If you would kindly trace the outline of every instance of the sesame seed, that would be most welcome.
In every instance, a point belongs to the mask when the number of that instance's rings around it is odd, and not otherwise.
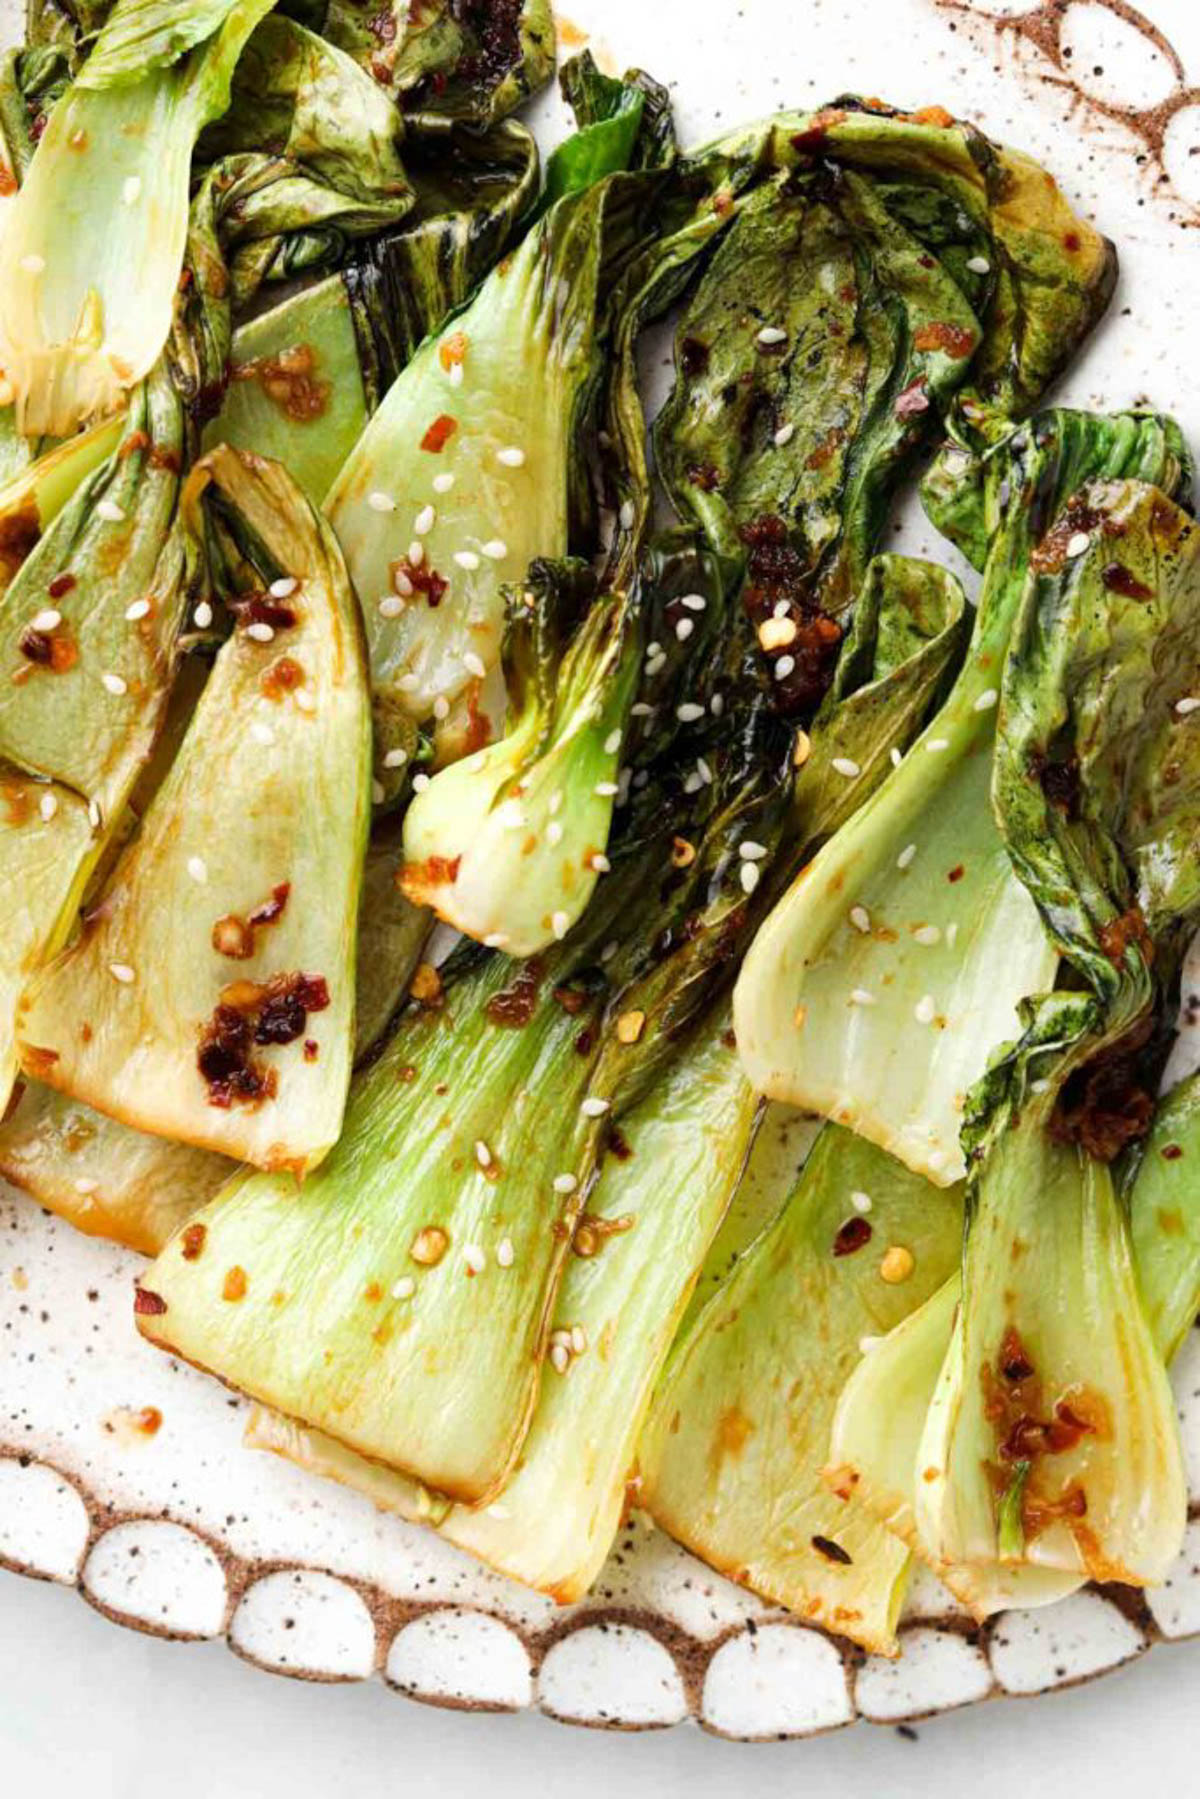
[[[99,1183],[94,1179],[86,1177],[80,1177],[73,1182],[75,1191],[83,1196],[96,1192]]]
[[[999,696],[998,691],[994,688],[989,688],[980,694],[974,703],[973,710],[980,713],[986,712],[993,709],[997,705]]]
[[[473,1244],[465,1244],[462,1252],[464,1264],[471,1274],[480,1274],[486,1265],[486,1258],[485,1253],[480,1246]]]
[[[411,567],[418,568],[423,565],[425,558],[425,550],[424,545],[419,539],[415,539],[410,543],[407,553],[407,559]]]
[[[985,275],[990,272],[991,265],[988,259],[980,255],[976,255],[969,258],[966,263],[966,267],[970,272],[981,275]]]
[[[600,959],[602,963],[608,963],[617,953],[620,947],[619,941],[611,940],[602,947],[600,955]]]
[[[556,814],[561,808],[563,801],[563,793],[561,789],[556,789],[550,795],[548,801],[548,809],[551,815]]]
[[[496,808],[495,815],[496,822],[504,829],[523,829],[527,823],[525,813],[516,798],[508,798]]]
[[[464,375],[464,368],[461,362],[455,361],[448,370],[448,380],[451,387],[456,389],[462,386]]]
[[[941,929],[935,925],[925,925],[920,927],[913,932],[914,940],[922,946],[934,946],[941,940]]]
[[[270,624],[256,620],[246,627],[246,635],[254,641],[263,644],[271,642],[275,635],[274,629]]]
[[[571,1173],[562,1173],[555,1177],[553,1183],[554,1191],[560,1194],[568,1194],[574,1191],[578,1185],[577,1177]]]
[[[250,726],[250,734],[259,744],[269,748],[275,741],[274,733],[269,725],[262,721],[254,719]]]
[[[502,465],[512,468],[518,468],[523,466],[526,459],[524,451],[516,446],[506,446],[497,451],[497,459]]]
[[[611,864],[607,856],[597,851],[592,853],[589,860],[591,869],[599,874],[610,872]]]
[[[492,1153],[486,1142],[482,1140],[477,1140],[474,1145],[475,1158],[480,1167],[486,1169],[492,1165]]]
[[[740,872],[740,881],[744,892],[749,895],[754,892],[759,882],[761,872],[757,864],[750,862],[741,863]]]
[[[795,659],[791,654],[786,654],[777,660],[774,666],[773,672],[775,680],[784,680],[792,673],[795,667]]]
[[[291,596],[297,589],[299,585],[298,578],[291,576],[283,576],[269,584],[268,592],[271,597],[282,600]]]
[[[149,599],[142,598],[134,601],[125,610],[125,619],[129,622],[136,622],[148,616],[151,608]]]
[[[41,796],[39,803],[39,812],[43,822],[50,822],[56,814],[58,807],[58,801],[54,793],[48,792]]]
[[[763,347],[773,347],[786,341],[788,334],[786,330],[775,326],[764,326],[757,332],[757,343]]]
[[[514,1261],[514,1247],[510,1238],[506,1236],[499,1243],[496,1248],[495,1257],[498,1266],[506,1269],[512,1266]]]
[[[565,1374],[570,1363],[570,1351],[564,1343],[554,1343],[550,1349],[549,1358],[556,1372],[560,1374]]]
[[[385,754],[383,760],[383,767],[390,770],[404,766],[408,758],[408,752],[400,747],[388,750]]]
[[[859,988],[851,990],[850,1002],[857,1006],[873,1006],[876,1002],[876,998],[870,991]]]
[[[704,706],[691,702],[687,702],[676,708],[676,718],[683,723],[695,722],[706,715]]]
[[[861,933],[866,934],[870,932],[871,925],[869,913],[862,905],[855,905],[849,913],[850,924]]]
[[[958,921],[954,921],[946,927],[945,937],[947,945],[952,948],[956,941],[959,929]]]
[[[206,884],[208,879],[208,872],[206,862],[198,855],[193,855],[188,858],[186,866],[190,878],[198,884]]]
[[[404,1276],[395,1283],[391,1290],[392,1297],[398,1300],[405,1300],[413,1296],[416,1289],[416,1283],[414,1278],[410,1276]]]
[[[679,603],[686,609],[698,613],[705,611],[707,606],[706,598],[698,593],[692,593],[681,596]]]
[[[141,178],[135,174],[124,179],[122,190],[122,198],[125,206],[133,206],[141,195],[142,187]]]
[[[1066,546],[1066,553],[1069,558],[1077,558],[1085,554],[1090,547],[1091,541],[1090,535],[1086,532],[1081,531],[1073,534],[1069,539]]]
[[[596,784],[594,790],[595,795],[602,797],[613,797],[619,792],[618,784],[610,781],[604,781]]]
[[[918,1002],[914,1010],[914,1016],[917,1022],[924,1024],[932,1023],[936,1014],[936,1003],[931,995],[925,994]]]
[[[395,510],[395,501],[387,494],[378,490],[369,493],[367,497],[367,504],[372,510],[382,513],[389,513]]]
[[[1200,697],[1192,696],[1187,696],[1177,701],[1174,710],[1178,716],[1187,716],[1200,707]]]
[[[545,833],[547,842],[553,847],[561,842],[564,834],[564,827],[560,821],[552,819],[547,823]]]
[[[605,753],[612,755],[617,753],[621,747],[622,733],[620,729],[613,729],[605,739],[604,746]]]
[[[766,847],[752,840],[746,839],[739,846],[739,854],[742,859],[755,862],[763,860],[769,853]]]
[[[88,802],[87,813],[90,824],[94,830],[99,830],[103,822],[102,810],[98,801],[93,798]]]
[[[295,705],[303,712],[310,713],[315,711],[316,703],[313,694],[305,688],[296,692],[294,696]]]
[[[487,541],[481,547],[483,555],[489,559],[497,561],[505,558],[508,553],[508,546],[504,540],[496,538]]]
[[[551,928],[556,939],[561,941],[565,937],[570,925],[570,918],[567,912],[559,910],[554,912],[551,917]]]
[[[467,672],[479,679],[483,679],[486,675],[486,665],[481,657],[475,651],[467,650],[463,656],[463,663]]]
[[[580,1325],[576,1325],[571,1328],[570,1337],[572,1350],[577,1355],[582,1355],[587,1349],[588,1341],[585,1329]]]
[[[127,691],[127,684],[123,677],[114,673],[106,672],[101,675],[102,684],[108,693],[118,697],[124,695]]]
[[[194,608],[193,621],[196,627],[203,630],[209,627],[213,619],[213,610],[208,601],[202,601]]]
[[[949,740],[944,738],[937,738],[926,741],[925,748],[928,753],[940,753],[946,751],[950,746]]]
[[[869,1213],[872,1209],[873,1202],[867,1192],[856,1190],[850,1194],[850,1203],[855,1212],[861,1214]]]
[[[632,717],[645,718],[653,716],[656,708],[648,703],[640,701],[634,703],[629,710]]]
[[[583,1100],[580,1109],[584,1116],[597,1119],[610,1109],[610,1100],[594,1097],[588,1097]]]
[[[444,695],[438,695],[433,701],[433,715],[436,720],[443,721],[448,717],[450,709],[449,699]]]
[[[792,439],[795,433],[796,427],[794,422],[788,421],[775,431],[773,439],[775,445],[781,448],[786,446]]]
[[[693,771],[684,779],[683,788],[685,794],[696,794],[704,784],[699,774]]]
[[[677,621],[675,628],[676,639],[681,642],[686,641],[694,632],[694,621],[690,618],[685,618]]]
[[[793,766],[797,769],[805,765],[811,753],[811,739],[806,731],[799,729],[796,735],[792,758]]]
[[[125,512],[117,503],[104,497],[97,504],[95,510],[98,517],[108,522],[119,522],[125,519]]]
[[[621,505],[618,515],[618,521],[621,528],[627,530],[632,528],[635,517],[635,508],[632,500],[626,500]]]
[[[407,693],[412,693],[417,691],[420,685],[419,677],[414,673],[410,671],[399,677],[397,684],[400,690]]]
[[[847,757],[834,757],[831,762],[831,766],[836,772],[849,779],[858,777],[861,771],[858,763]]]
[[[898,746],[892,746],[889,753],[893,768],[899,768],[903,760],[903,755]]]
[[[36,613],[31,621],[31,628],[36,631],[42,633],[54,631],[62,621],[62,616],[60,611],[54,608],[44,608]]]
[[[1030,1084],[1030,1088],[1031,1092],[1039,1094],[1048,1091],[1051,1084],[1048,1079],[1043,1078],[1034,1080]]]
[[[724,706],[724,697],[719,691],[714,693],[710,701],[710,711],[714,717],[719,717],[723,714]]]
[[[383,785],[377,778],[373,778],[371,784],[371,797],[372,803],[378,805],[383,803],[386,797],[386,791]]]
[[[439,494],[446,494],[453,488],[455,480],[454,474],[449,472],[442,472],[433,477],[432,486],[435,492]]]
[[[114,979],[121,984],[132,984],[135,979],[135,973],[132,967],[127,964],[114,962],[109,964],[109,970]]]
[[[45,259],[39,255],[31,253],[20,258],[20,266],[26,273],[37,274],[43,272],[46,266]]]
[[[413,522],[414,535],[423,536],[433,529],[436,519],[436,511],[432,504],[427,504],[417,514]]]
[[[910,866],[917,852],[917,847],[915,843],[910,843],[898,854],[896,865],[898,869],[905,870]]]
[[[405,609],[405,600],[396,594],[381,599],[378,604],[378,609],[380,616],[386,619],[392,619],[401,615]]]
[[[453,553],[453,560],[458,567],[469,572],[479,569],[480,564],[479,556],[474,552],[467,550],[462,550]]]
[[[711,784],[713,780],[713,774],[710,766],[704,757],[697,757],[696,770],[703,784]]]

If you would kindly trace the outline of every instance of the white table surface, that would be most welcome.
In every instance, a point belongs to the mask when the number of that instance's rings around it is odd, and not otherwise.
[[[115,1629],[68,1591],[0,1574],[0,1792],[6,1796],[78,1794],[97,1799],[302,1799],[310,1795],[384,1795],[548,1799],[619,1795],[621,1799],[661,1799],[661,1795],[839,1795],[843,1799],[985,1799],[1080,1794],[1082,1799],[1195,1791],[1200,1754],[1200,1643],[1158,1648],[1138,1663],[1087,1686],[1037,1700],[990,1702],[918,1727],[917,1741],[865,1724],[803,1743],[729,1744],[690,1727],[626,1736],[567,1728],[539,1716],[466,1716],[413,1704],[375,1684],[323,1686],[271,1677],[240,1663],[220,1645],[178,1645]]]

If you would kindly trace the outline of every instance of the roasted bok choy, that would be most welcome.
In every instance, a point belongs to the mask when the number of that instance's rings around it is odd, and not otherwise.
[[[0,149],[8,174],[0,267],[0,866],[12,903],[0,963],[0,1174],[79,1227],[152,1255],[134,1297],[143,1337],[254,1399],[248,1442],[350,1486],[564,1604],[589,1591],[631,1504],[724,1575],[873,1653],[893,1654],[910,1571],[923,1560],[976,1615],[1054,1600],[1090,1579],[1160,1583],[1180,1549],[1187,1499],[1167,1368],[1200,1302],[1196,1075],[1162,1098],[1187,943],[1200,921],[1200,551],[1187,446],[1170,418],[1045,407],[1113,292],[1116,255],[1033,162],[936,107],[912,113],[848,96],[679,149],[667,89],[640,70],[610,77],[585,53],[561,71],[576,128],[544,160],[514,110],[554,66],[553,22],[543,0],[433,0],[420,7],[270,0],[37,0],[27,47],[0,68]],[[886,550],[897,498],[917,476],[928,519],[981,576],[974,604],[951,569]],[[674,379],[648,430],[642,332],[666,319]]]

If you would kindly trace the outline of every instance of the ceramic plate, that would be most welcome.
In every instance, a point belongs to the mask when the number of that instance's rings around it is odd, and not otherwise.
[[[1185,1553],[1165,1588],[1144,1596],[1116,1588],[1085,1590],[1050,1610],[1001,1616],[980,1631],[929,1577],[912,1588],[899,1661],[866,1657],[762,1604],[637,1522],[623,1533],[591,1598],[566,1610],[485,1572],[433,1534],[377,1512],[365,1500],[241,1447],[244,1403],[196,1371],[168,1360],[134,1335],[129,1308],[138,1258],[74,1232],[10,1189],[0,1189],[0,1560],[17,1571],[70,1584],[115,1622],[178,1638],[223,1637],[236,1654],[279,1673],[324,1681],[380,1678],[399,1693],[452,1707],[541,1709],[565,1722],[638,1728],[695,1719],[733,1738],[806,1735],[864,1719],[899,1722],[1003,1693],[1036,1693],[1108,1671],[1162,1641],[1200,1632],[1200,1333],[1182,1355],[1174,1375],[1190,1469],[1193,1520]],[[1200,377],[1195,347],[1195,297],[1200,287],[1200,84],[1200,9],[1194,0],[1144,0],[1153,22],[1116,0],[860,0],[705,0],[571,0],[559,28],[564,52],[587,42],[605,67],[639,64],[670,81],[685,142],[783,106],[806,107],[852,89],[912,108],[939,102],[1037,156],[1120,246],[1124,277],[1110,316],[1067,382],[1064,397],[1097,407],[1152,403],[1171,410],[1200,442]],[[946,554],[911,513],[898,540],[918,553]],[[549,140],[565,129],[557,99],[542,102],[537,121]],[[2,0],[0,18],[15,40],[19,5]],[[139,1422],[146,1407],[162,1416],[152,1435]]]

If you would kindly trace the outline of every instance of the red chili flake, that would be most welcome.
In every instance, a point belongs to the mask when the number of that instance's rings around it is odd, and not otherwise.
[[[1009,1326],[1002,1341],[999,1358],[1000,1371],[1006,1381],[1014,1385],[1032,1377],[1036,1370],[1015,1327]]]
[[[0,197],[8,197],[18,192],[18,184],[14,174],[7,164],[0,162]],[[73,143],[74,133],[70,141]]]
[[[159,1294],[141,1287],[136,1287],[134,1298],[134,1310],[136,1315],[153,1316],[165,1314],[167,1310],[167,1303]]]
[[[1071,231],[1064,235],[1063,241],[1064,245],[1068,252],[1074,253],[1079,251],[1081,247],[1081,239],[1078,233]]]
[[[1102,580],[1106,589],[1125,597],[1144,601],[1153,598],[1152,589],[1136,578],[1128,568],[1118,561],[1112,561],[1106,565],[1102,572]]]
[[[484,1009],[490,1021],[498,1025],[521,1029],[529,1023],[537,1006],[543,971],[541,960],[537,957],[531,957],[522,963],[511,986],[494,995]]]
[[[251,928],[272,923],[281,916],[286,906],[290,893],[290,882],[283,882],[273,888],[271,898],[264,902],[249,915],[248,922]]]
[[[833,1244],[833,1256],[841,1257],[855,1253],[862,1248],[871,1240],[873,1233],[871,1225],[864,1217],[856,1216],[847,1220],[836,1233]]]
[[[929,410],[930,402],[926,389],[924,377],[918,377],[905,388],[898,396],[894,408],[895,415],[899,418],[907,418],[920,416]]]
[[[427,429],[420,443],[420,449],[430,453],[439,454],[458,427],[458,422],[453,416],[443,413],[437,417]]]
[[[687,471],[687,478],[690,484],[701,491],[709,492],[716,489],[720,480],[720,473],[716,466],[710,463],[691,465]]]
[[[431,609],[438,607],[449,585],[448,580],[425,561],[418,566],[411,564],[406,556],[389,566],[394,588],[397,574],[404,576],[414,592],[423,595]]]
[[[1169,1161],[1173,1161],[1181,1159],[1185,1153],[1181,1145],[1175,1144],[1168,1144],[1162,1149],[1161,1153],[1163,1158]]]
[[[302,1034],[308,1013],[325,1010],[331,1004],[327,984],[322,977],[295,976],[291,984],[267,1000],[261,1011],[254,1033],[254,1042],[259,1045],[291,1043]]]
[[[259,686],[264,696],[278,703],[285,694],[294,691],[303,685],[305,677],[303,668],[294,658],[285,655],[278,658],[265,669],[260,677]]]
[[[914,335],[914,347],[919,351],[939,351],[954,359],[962,359],[972,354],[976,344],[976,334],[969,328],[946,322],[933,322],[919,328]]]
[[[207,1235],[207,1227],[202,1223],[195,1223],[186,1227],[182,1235],[181,1252],[183,1259],[193,1261],[198,1259],[203,1250]]]
[[[53,657],[52,639],[48,635],[27,626],[22,632],[18,642],[18,648],[28,661],[38,666],[50,667]]]
[[[55,577],[47,586],[47,594],[54,599],[59,599],[71,591],[77,584],[76,576],[69,572],[64,572]]]
[[[852,1557],[841,1545],[830,1539],[821,1535],[813,1535],[810,1540],[813,1548],[825,1558],[840,1565],[852,1566]]]
[[[163,1420],[161,1411],[157,1407],[147,1406],[140,1409],[135,1415],[133,1421],[136,1428],[148,1436],[154,1436],[161,1427]]]
[[[257,623],[265,624],[276,630],[290,629],[297,623],[297,613],[293,607],[273,598],[269,594],[257,593],[233,604],[233,608],[237,613],[242,624]]]
[[[139,429],[129,434],[122,442],[117,452],[118,460],[124,460],[134,454],[144,452],[150,448],[151,440],[147,432]]]
[[[441,366],[448,372],[453,365],[464,363],[468,347],[468,339],[465,333],[460,330],[451,334],[440,344],[438,353]]]
[[[315,1040],[310,1038],[305,1040],[303,1048],[304,1061],[311,1063],[318,1059],[319,1053],[319,1043]]]
[[[708,369],[710,355],[709,346],[700,339],[693,336],[687,336],[681,341],[679,359],[682,372],[689,377],[695,377],[704,373]]]
[[[607,1142],[607,1148],[618,1161],[625,1162],[631,1159],[634,1153],[631,1145],[617,1126],[613,1126],[610,1131]]]
[[[964,865],[959,864],[948,871],[947,878],[950,883],[954,884],[960,881],[964,877],[965,871]]]

